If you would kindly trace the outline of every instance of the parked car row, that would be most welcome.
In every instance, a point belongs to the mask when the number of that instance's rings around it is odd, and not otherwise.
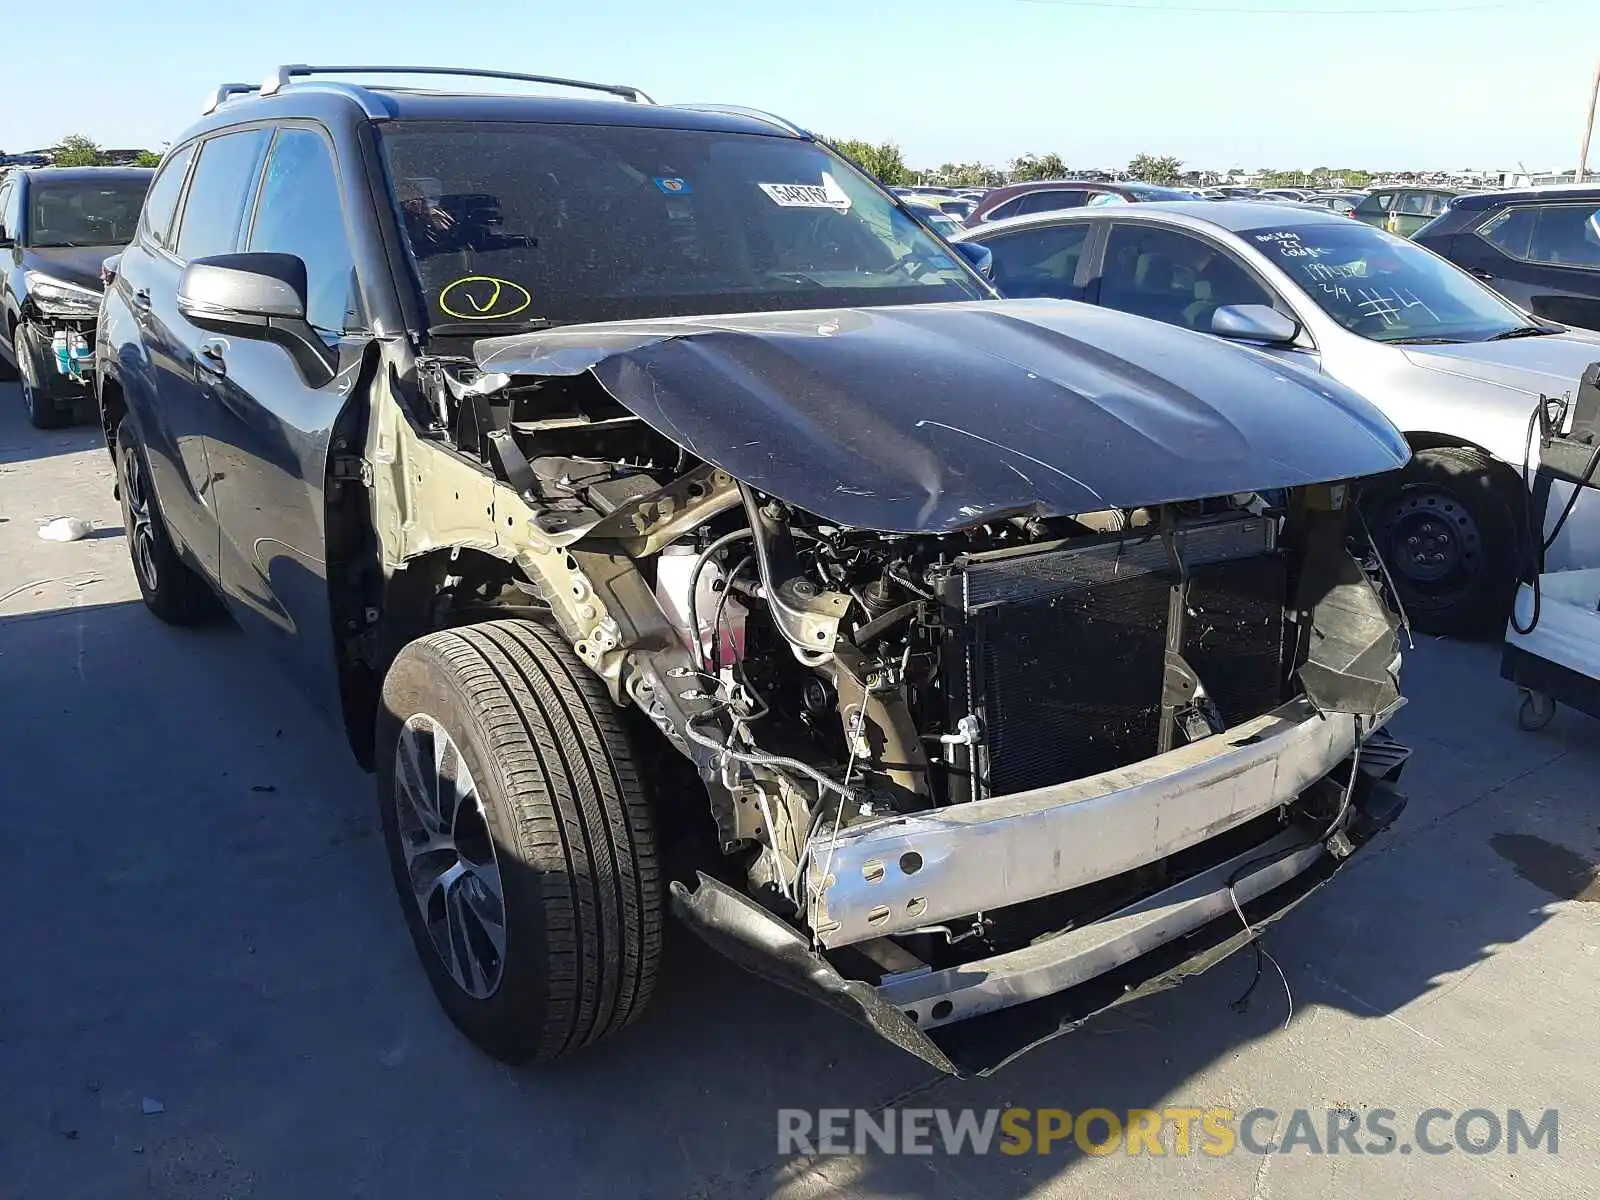
[[[35,427],[46,428],[89,417],[95,404],[92,385],[94,330],[101,297],[101,262],[131,240],[153,171],[134,168],[14,169],[0,180],[0,370],[14,370],[29,419]]]
[[[1600,358],[1600,335],[1545,319],[1535,308],[1518,307],[1469,274],[1411,241],[1316,210],[1232,201],[1143,205],[1116,210],[1063,212],[993,223],[962,235],[991,251],[993,280],[1004,295],[1070,299],[1108,307],[1241,342],[1347,384],[1374,402],[1404,431],[1416,454],[1402,475],[1366,491],[1365,514],[1374,540],[1393,572],[1405,607],[1420,629],[1443,633],[1491,633],[1502,627],[1523,550],[1524,461],[1528,419],[1539,395],[1569,392],[1588,364]],[[1552,222],[1550,237],[1574,257],[1600,242],[1592,221],[1594,203],[1506,205],[1484,222],[1476,197],[1477,229]],[[1577,312],[1577,301],[1540,292],[1545,311]],[[1431,241],[1449,238],[1452,252],[1479,253],[1447,228]],[[1485,255],[1502,251],[1473,235]]]

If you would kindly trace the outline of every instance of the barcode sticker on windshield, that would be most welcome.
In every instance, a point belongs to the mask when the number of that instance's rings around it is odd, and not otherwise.
[[[820,184],[784,183],[761,183],[757,186],[781,207],[825,208],[843,212],[851,208],[850,198],[832,177],[825,173]]]

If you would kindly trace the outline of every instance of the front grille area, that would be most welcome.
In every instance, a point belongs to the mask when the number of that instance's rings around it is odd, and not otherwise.
[[[978,614],[974,630],[980,665],[975,677],[988,750],[990,794],[1006,794],[1092,774],[1150,756],[1158,739],[1170,580],[1162,573],[1136,574],[1046,599],[993,607]]]
[[[1196,570],[1191,580],[1181,649],[1186,661],[1194,668],[1227,724],[1232,726],[1268,710],[1280,702],[1284,674],[1285,564],[1282,555],[1272,554],[1213,564]]]
[[[1230,726],[1276,706],[1282,690],[1285,563],[1274,548],[1274,523],[1251,517],[1187,527],[1166,537],[1145,530],[1125,539],[974,557],[960,562],[945,587],[945,601],[957,652],[946,658],[953,719],[975,711],[984,731],[978,795],[1003,795],[1076,779],[1146,759],[1160,750],[1164,667],[1180,552],[1191,576],[1176,642]]]

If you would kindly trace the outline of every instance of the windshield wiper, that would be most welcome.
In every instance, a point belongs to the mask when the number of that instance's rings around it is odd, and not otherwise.
[[[1416,336],[1403,338],[1388,339],[1388,344],[1417,345],[1462,344],[1463,339],[1439,336]]]
[[[552,327],[552,322],[542,316],[525,319],[506,319],[478,321],[448,322],[428,326],[428,335],[435,337],[487,337],[538,331]]]
[[[1554,327],[1534,325],[1517,327],[1491,336],[1485,341],[1495,341],[1534,336],[1544,336],[1563,331],[1562,327]]]

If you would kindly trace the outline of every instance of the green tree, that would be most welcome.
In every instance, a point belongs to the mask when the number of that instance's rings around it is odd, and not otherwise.
[[[1132,179],[1158,185],[1175,186],[1180,183],[1182,176],[1182,161],[1176,157],[1141,154],[1130,160],[1127,170]]]
[[[1008,173],[1009,181],[1016,182],[1061,179],[1067,177],[1068,169],[1060,154],[1048,153],[1043,155],[1024,154],[1013,160]]]
[[[86,136],[79,134],[72,134],[65,137],[51,152],[51,161],[53,165],[63,167],[92,166],[101,164],[102,156],[99,145]]]
[[[903,186],[913,182],[914,176],[905,163],[899,146],[892,142],[876,144],[857,139],[823,139],[826,143],[886,186]]]
[[[937,168],[915,173],[919,181],[940,186],[968,186],[975,187],[998,186],[1006,181],[1006,173],[994,167],[977,162],[959,164],[946,162]]]
[[[134,166],[152,168],[158,166],[161,160],[161,155],[158,151],[146,150],[141,150],[135,158],[133,164]]]

